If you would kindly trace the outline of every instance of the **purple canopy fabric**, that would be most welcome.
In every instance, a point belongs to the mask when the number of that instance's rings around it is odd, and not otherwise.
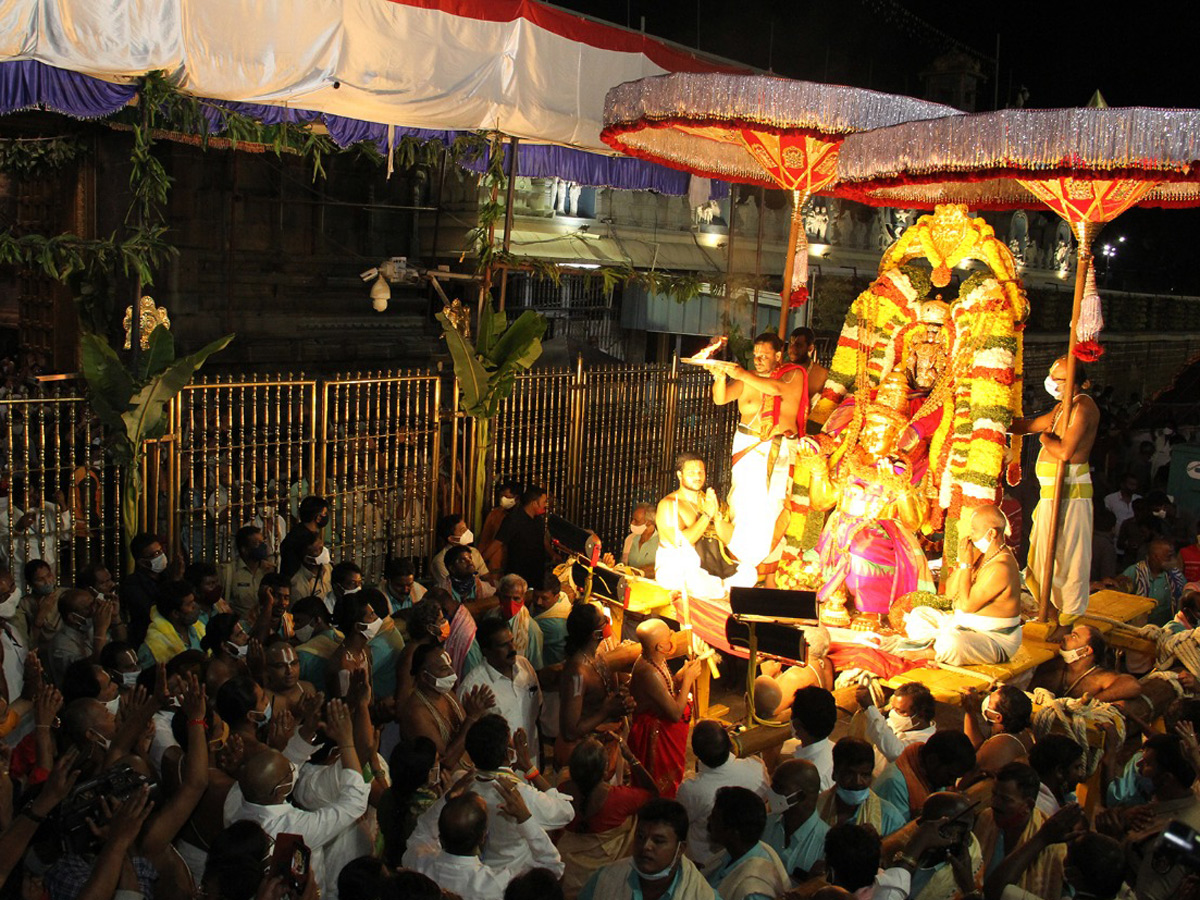
[[[49,109],[77,119],[92,119],[111,115],[126,106],[137,93],[137,84],[116,84],[32,61],[8,61],[0,63],[0,115],[32,109]]]
[[[137,93],[137,84],[117,84],[33,61],[0,61],[0,115],[31,109],[49,109],[77,119],[94,119],[112,115],[130,103]],[[518,154],[518,175],[532,177],[556,177],[582,185],[653,191],[674,196],[688,193],[689,174],[629,157],[612,157],[559,145],[522,144]],[[370,141],[385,155],[388,150],[388,125],[289,107],[205,99],[202,107],[211,133],[220,134],[226,129],[220,109],[224,107],[269,125],[322,123],[337,146],[345,148],[364,141]],[[452,144],[460,133],[393,126],[393,141],[406,136]],[[728,195],[728,183],[713,181],[711,196],[718,199]],[[486,164],[483,158],[462,163],[470,170],[481,172]]]

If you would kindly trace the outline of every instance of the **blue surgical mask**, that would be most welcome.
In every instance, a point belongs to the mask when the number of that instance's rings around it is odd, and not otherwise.
[[[866,788],[859,790],[851,790],[845,789],[840,786],[836,788],[836,795],[842,802],[852,806],[859,806],[866,801],[870,793],[870,789]]]

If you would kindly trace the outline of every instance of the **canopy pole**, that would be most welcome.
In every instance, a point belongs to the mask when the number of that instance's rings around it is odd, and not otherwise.
[[[519,139],[514,136],[509,138],[510,151],[509,149],[504,232],[503,239],[503,249],[506,259],[510,251],[514,214],[514,192],[515,180],[518,170],[517,164],[518,160]],[[504,312],[506,299],[508,276],[508,266],[502,269],[499,302],[499,310]]]
[[[808,278],[808,245],[806,231],[803,225],[802,208],[808,197],[808,190],[792,190],[793,198],[793,206],[781,296],[781,306],[778,335],[783,341],[787,339],[787,327],[790,315],[790,296],[797,287],[806,286]]]
[[[1072,223],[1077,239],[1077,261],[1075,285],[1066,359],[1066,371],[1057,436],[1061,438],[1069,427],[1074,398],[1076,369],[1075,347],[1077,342],[1077,328],[1088,269],[1092,263],[1091,244],[1098,229],[1093,222]],[[1068,462],[1059,458],[1056,462],[1051,502],[1047,551],[1044,558],[1039,603],[1039,622],[1048,622],[1050,617],[1055,559],[1059,534],[1064,481]]]
[[[765,204],[765,187],[760,186],[758,197],[757,230],[753,297],[751,319],[751,334],[756,336],[759,330],[758,320],[760,283],[761,279],[763,236]]]

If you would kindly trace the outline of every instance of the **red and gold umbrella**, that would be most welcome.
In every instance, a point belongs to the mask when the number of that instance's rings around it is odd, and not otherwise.
[[[1077,239],[1077,270],[1067,360],[1062,422],[1069,422],[1079,350],[1081,308],[1092,262],[1091,245],[1100,228],[1134,205],[1175,207],[1200,206],[1200,110],[1088,107],[1073,109],[1037,110],[1019,109],[902,124],[847,138],[839,162],[837,194],[869,204],[907,208],[929,208],[942,203],[965,204],[974,209],[1050,208],[1069,223]],[[1065,462],[1058,460],[1051,511],[1051,543],[1041,581],[1041,619],[1048,618]],[[945,286],[950,272],[941,266],[934,271],[934,284]],[[1090,329],[1081,336],[1093,344],[1087,348],[1093,354],[1100,352]]]
[[[619,151],[702,176],[792,191],[793,206],[784,277],[786,299],[781,313],[780,336],[785,331],[788,309],[807,300],[808,252],[801,211],[808,196],[828,190],[837,178],[839,150],[847,134],[919,119],[957,114],[956,110],[940,104],[849,87],[802,82],[771,76],[748,76],[713,73],[678,73],[623,83],[607,92],[602,140]]]

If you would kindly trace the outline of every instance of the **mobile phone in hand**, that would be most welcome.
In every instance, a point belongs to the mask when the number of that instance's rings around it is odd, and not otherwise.
[[[307,884],[310,868],[311,851],[306,845],[302,836],[295,834],[281,833],[276,837],[271,864],[271,875],[282,878],[292,897],[297,898],[302,895]]]

